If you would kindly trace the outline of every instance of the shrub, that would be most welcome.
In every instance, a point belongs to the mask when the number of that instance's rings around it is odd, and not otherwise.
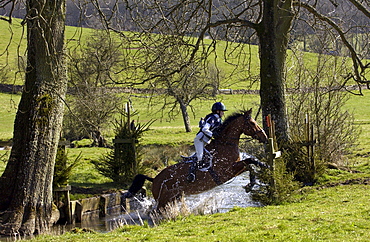
[[[93,160],[92,162],[99,173],[113,180],[114,182],[127,185],[131,182],[134,176],[140,172],[139,168],[144,168],[139,165],[141,159],[140,155],[141,145],[139,144],[139,140],[142,136],[144,132],[146,132],[154,121],[152,120],[142,125],[140,124],[134,125],[134,121],[129,123],[129,119],[125,117],[126,115],[122,114],[121,119],[115,121],[114,126],[115,133],[114,148],[99,160]]]
[[[65,146],[59,146],[57,152],[54,170],[53,185],[53,187],[62,187],[67,185],[68,183],[69,178],[71,174],[72,169],[76,166],[77,166],[81,158],[81,152],[72,163],[68,164],[68,155],[65,149]]]

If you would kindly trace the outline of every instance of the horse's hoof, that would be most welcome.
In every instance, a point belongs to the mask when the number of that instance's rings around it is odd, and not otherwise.
[[[132,198],[134,195],[130,192],[128,191],[122,194],[122,198]]]
[[[195,180],[195,174],[191,173],[187,176],[187,181],[190,182],[194,182]]]
[[[252,184],[250,183],[244,187],[246,192],[247,193],[248,193],[252,191],[255,184]]]

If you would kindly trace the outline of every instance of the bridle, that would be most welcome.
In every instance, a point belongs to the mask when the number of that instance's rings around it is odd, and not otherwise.
[[[254,130],[253,127],[250,122],[251,118],[251,116],[244,116],[245,121],[247,125],[248,125],[250,129],[254,131],[254,132],[254,134],[249,136],[253,137],[251,138],[239,138],[242,139],[250,139],[248,140],[257,139],[258,141],[258,134],[263,133],[264,133],[264,130],[262,128],[259,130],[255,131]]]
[[[257,139],[258,141],[258,134],[262,133],[265,131],[262,129],[255,131],[251,123],[250,122],[251,116],[248,115],[248,116],[243,115],[245,122],[248,126],[249,126],[250,130],[254,131],[254,134],[250,135],[251,137],[252,138],[248,137],[243,138],[237,137],[226,137],[229,139],[237,140],[244,139],[242,140],[252,141],[253,139]]]

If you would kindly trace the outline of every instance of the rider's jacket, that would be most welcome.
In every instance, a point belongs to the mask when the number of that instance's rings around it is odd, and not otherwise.
[[[215,129],[221,125],[222,124],[222,120],[218,114],[215,114],[213,113],[206,116],[203,125],[198,133],[200,139],[207,143],[209,143],[214,133]]]

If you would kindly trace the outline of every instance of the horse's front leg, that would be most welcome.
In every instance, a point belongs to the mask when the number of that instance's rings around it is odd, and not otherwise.
[[[248,158],[241,161],[242,162],[247,166],[251,166],[249,165],[252,164],[260,168],[264,169],[269,168],[269,165],[265,164],[267,163],[262,162],[256,158],[250,157],[252,158]]]
[[[252,164],[253,164],[260,167],[266,167],[266,165],[258,160],[258,159],[253,158],[249,158],[235,163],[233,166],[235,176],[239,175],[240,174],[245,171],[249,171],[249,177],[250,183],[245,186],[246,192],[250,192],[255,184],[256,184],[256,175],[255,171],[251,165]]]
[[[233,164],[232,169],[233,176],[237,176],[243,172],[247,170],[247,168],[244,162],[242,161],[238,161]]]

